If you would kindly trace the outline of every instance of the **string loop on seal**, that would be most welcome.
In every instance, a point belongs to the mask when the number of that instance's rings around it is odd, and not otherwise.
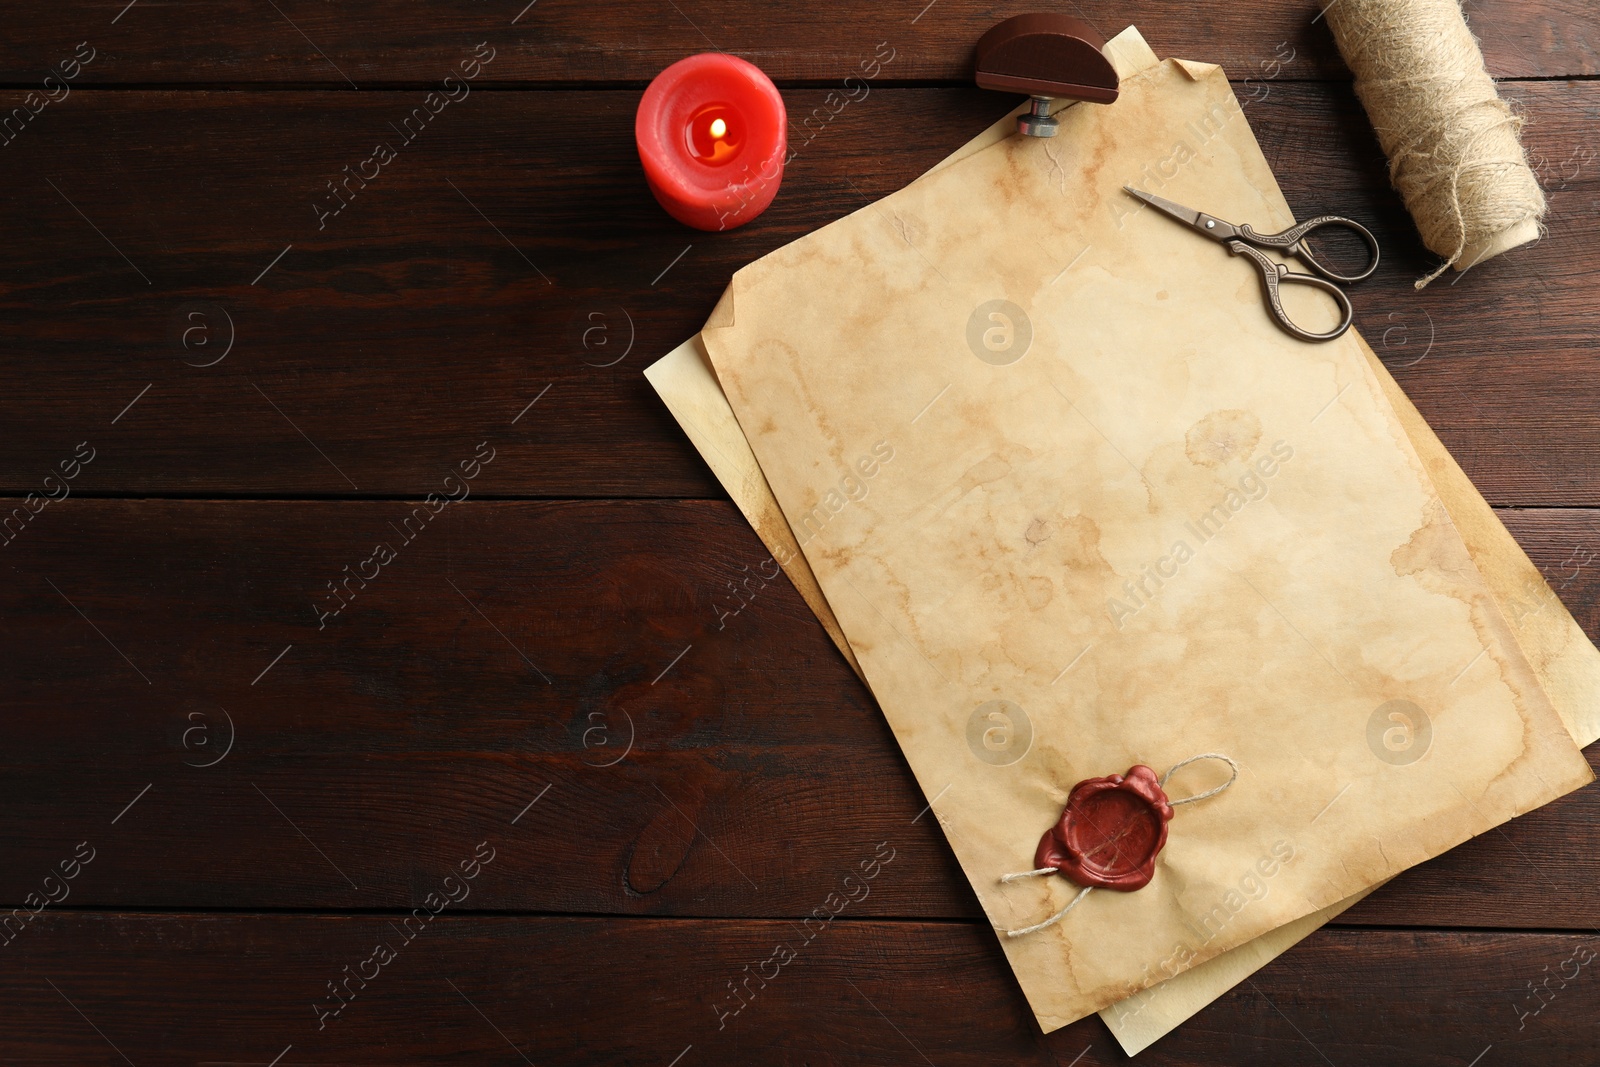
[[[1169,799],[1168,804],[1173,807],[1206,799],[1222,792],[1232,785],[1239,775],[1239,767],[1233,759],[1220,753],[1206,753],[1187,758],[1172,766],[1160,779],[1161,787],[1165,789],[1167,782],[1175,772],[1187,765],[1203,760],[1219,760],[1226,763],[1232,771],[1229,780],[1214,788],[1196,795],[1175,800]]]

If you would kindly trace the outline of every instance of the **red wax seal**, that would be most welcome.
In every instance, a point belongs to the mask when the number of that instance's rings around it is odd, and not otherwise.
[[[1165,842],[1172,809],[1153,769],[1136,764],[1125,774],[1083,780],[1073,787],[1060,821],[1042,837],[1035,856],[1035,868],[1055,868],[1080,886],[1132,891],[1145,887],[1153,878],[1156,859]]]

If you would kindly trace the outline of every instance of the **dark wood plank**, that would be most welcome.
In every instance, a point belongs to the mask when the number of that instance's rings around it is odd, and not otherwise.
[[[70,844],[90,838],[103,857],[75,890],[74,901],[128,905],[401,907],[428,891],[433,869],[472,835],[517,825],[506,854],[541,871],[474,898],[475,906],[559,911],[718,915],[809,911],[817,870],[845,865],[888,830],[922,878],[901,881],[872,904],[891,913],[963,913],[968,891],[931,818],[912,823],[924,805],[882,717],[786,580],[759,590],[743,611],[728,585],[758,571],[768,554],[728,503],[475,503],[449,506],[406,543],[396,528],[414,515],[412,503],[68,501],[52,505],[9,545],[0,630],[8,687],[8,743],[0,752],[0,900],[20,901]],[[361,569],[381,540],[399,554],[322,629],[314,605],[338,606],[325,583]],[[197,848],[210,856],[203,879],[183,857]]]
[[[824,3],[758,4],[729,0],[617,5],[602,12],[578,0],[520,0],[330,4],[299,0],[269,5],[227,0],[196,10],[188,5],[142,0],[124,12],[123,4],[73,0],[59,5],[29,5],[11,14],[0,50],[0,81],[32,85],[85,38],[101,53],[79,76],[80,83],[322,83],[342,87],[439,80],[478,42],[489,41],[498,53],[483,77],[501,82],[548,85],[578,82],[644,82],[668,64],[690,53],[723,49],[750,59],[781,81],[837,82],[852,73],[880,40],[898,51],[888,78],[968,81],[974,45],[982,33],[1003,17],[1039,8],[1037,3],[982,4],[972,0],[910,0],[851,6]],[[1135,23],[1161,54],[1218,62],[1242,77],[1290,54],[1295,76],[1347,77],[1319,13],[1325,0],[1253,1],[1176,9],[1158,0],[1082,0],[1069,6],[1107,36]],[[1466,6],[1492,72],[1499,77],[1565,76],[1600,72],[1600,16],[1584,0],[1481,0]]]
[[[979,925],[836,920],[808,931],[790,922],[460,917],[446,912],[402,936],[398,916],[169,915],[67,914],[46,910],[8,946],[0,983],[10,1020],[0,1035],[0,1056],[35,1064],[136,1063],[281,1064],[648,1064],[975,1065],[1095,1065],[1127,1062],[1100,1020],[1091,1017],[1047,1036],[1040,1033],[991,933]],[[1600,1007],[1592,972],[1599,942],[1591,935],[1362,931],[1317,932],[1138,1058],[1149,1065],[1377,1063],[1399,1067],[1468,1064],[1492,1045],[1495,1064],[1588,1063]],[[470,885],[540,876],[538,866],[517,866],[500,854]],[[897,858],[871,884],[920,876]],[[328,988],[344,981],[345,1008]]]
[[[416,496],[487,437],[503,450],[477,491],[493,495],[720,495],[704,467],[638,371],[695,331],[740,265],[903,185],[986,125],[1008,102],[976,90],[884,90],[848,107],[799,152],[776,205],[754,225],[727,235],[698,234],[669,221],[645,191],[630,136],[635,93],[477,93],[448,108],[322,231],[312,205],[343,166],[359,163],[421,93],[106,93],[77,96],[45,112],[0,154],[0,221],[10,244],[0,271],[0,321],[12,353],[0,369],[0,490],[27,493],[83,440],[100,450],[77,492]],[[1416,294],[1410,283],[1431,265],[1386,179],[1381,155],[1347,85],[1268,85],[1246,111],[1293,204],[1304,214],[1332,208],[1372,221],[1387,254],[1379,276],[1356,291],[1360,325],[1491,500],[1504,504],[1600,504],[1600,333],[1600,218],[1591,208],[1600,178],[1589,143],[1600,106],[1600,83],[1519,83],[1511,93],[1533,118],[1528,137],[1553,187],[1549,235],[1542,242]],[[825,95],[809,89],[789,95],[798,119]],[[897,132],[892,152],[883,143],[891,115]]]
[[[74,906],[402,908],[419,904],[464,841],[504,831],[510,863],[537,866],[539,877],[490,882],[472,897],[479,909],[703,916],[804,916],[814,905],[818,887],[876,841],[892,840],[916,876],[885,881],[859,909],[874,916],[975,917],[978,909],[877,709],[786,580],[760,586],[742,611],[726,585],[760,569],[767,554],[731,505],[717,502],[477,502],[449,506],[405,542],[395,528],[414,513],[407,502],[66,501],[48,506],[7,546],[0,629],[7,690],[7,742],[0,755],[0,900],[18,906],[77,841],[88,840],[102,857],[72,889]],[[1403,877],[1349,917],[1351,922],[1574,928],[1600,924],[1593,886],[1600,873],[1600,789],[1586,788]],[[1507,512],[1515,530],[1593,634],[1600,633],[1600,512]],[[399,554],[322,629],[314,605],[337,606],[325,583],[357,571],[382,540]]]

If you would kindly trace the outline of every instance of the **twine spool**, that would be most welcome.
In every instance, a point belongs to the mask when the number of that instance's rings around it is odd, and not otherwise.
[[[1450,266],[1460,271],[1538,237],[1546,200],[1519,141],[1522,119],[1500,98],[1457,0],[1334,0],[1325,12],[1340,50],[1355,76],[1355,87],[1389,161],[1391,177],[1429,250],[1445,258],[1445,263],[1415,284],[1420,290]]]

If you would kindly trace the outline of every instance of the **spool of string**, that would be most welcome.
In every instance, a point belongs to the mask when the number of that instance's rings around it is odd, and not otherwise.
[[[1457,0],[1335,0],[1325,11],[1340,50],[1355,76],[1355,87],[1389,161],[1390,177],[1415,222],[1426,246],[1446,262],[1415,284],[1419,290],[1452,266],[1460,271],[1538,237],[1546,200],[1519,141],[1523,121],[1499,96]]]

